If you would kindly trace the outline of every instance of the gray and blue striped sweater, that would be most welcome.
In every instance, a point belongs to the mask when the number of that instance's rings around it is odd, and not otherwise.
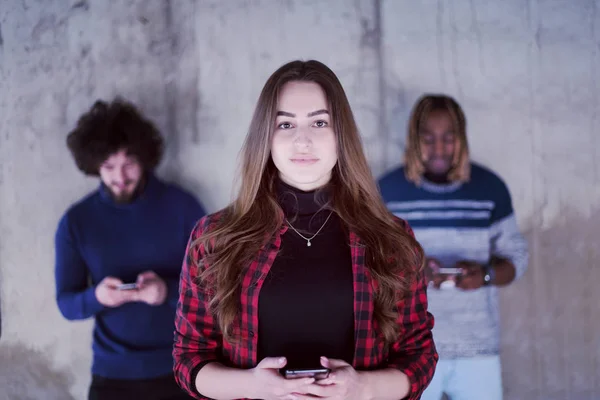
[[[419,187],[406,179],[403,167],[386,174],[379,182],[380,190],[389,210],[399,217],[409,222],[427,256],[437,258],[447,267],[461,260],[471,260],[486,264],[492,255],[512,260],[515,266],[517,278],[524,274],[528,261],[527,244],[519,230],[513,209],[510,194],[504,182],[493,172],[476,164],[471,164],[471,180],[466,183],[435,184],[425,180]],[[484,287],[473,291],[462,291],[458,289],[428,290],[429,311],[435,316],[434,338],[440,357],[446,359],[499,354],[499,329],[498,296],[496,287]]]

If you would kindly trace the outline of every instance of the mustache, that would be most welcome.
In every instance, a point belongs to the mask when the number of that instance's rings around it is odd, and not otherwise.
[[[128,185],[132,184],[135,181],[131,180],[126,180],[121,183],[115,182],[111,182],[111,186],[115,186]]]

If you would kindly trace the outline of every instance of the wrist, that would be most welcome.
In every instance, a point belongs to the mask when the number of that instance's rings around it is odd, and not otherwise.
[[[265,398],[263,388],[259,386],[255,377],[254,369],[244,369],[229,367],[225,366],[218,361],[214,360],[201,367],[196,376],[195,383],[195,390],[203,395],[207,398],[217,399],[224,398],[230,399],[253,398]]]
[[[374,399],[373,385],[372,381],[371,376],[368,371],[357,371],[359,383],[360,390],[360,394],[359,398],[361,399],[370,400]]]
[[[250,368],[252,369],[240,370],[242,385],[245,389],[245,396],[249,398],[255,399],[264,398],[260,385],[256,385],[256,381],[254,374],[256,368]]]
[[[98,291],[98,286],[94,286],[96,287],[90,287],[85,294],[86,302],[92,306],[90,307],[94,310],[93,313],[94,313],[98,312],[107,306],[101,302],[98,296],[97,289]]]
[[[495,281],[496,273],[495,268],[490,264],[488,264],[483,266],[483,286],[491,286]]]
[[[168,288],[166,284],[167,283],[162,282],[162,289],[160,293],[161,294],[159,300],[159,305],[161,305],[165,303],[167,299],[168,293]]]
[[[103,287],[102,289],[99,285],[95,287],[94,292],[94,297],[98,304],[99,304],[103,307],[112,308],[116,306],[111,303],[107,299],[103,292],[102,294]]]

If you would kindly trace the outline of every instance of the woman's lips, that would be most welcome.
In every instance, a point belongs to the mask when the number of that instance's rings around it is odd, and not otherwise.
[[[297,158],[292,158],[290,159],[292,163],[303,165],[310,165],[315,163],[319,161],[320,160],[316,158],[306,157],[299,157]]]

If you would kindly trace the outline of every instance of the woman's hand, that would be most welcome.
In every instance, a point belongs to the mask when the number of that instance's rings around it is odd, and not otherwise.
[[[320,398],[346,400],[364,400],[370,398],[367,394],[367,385],[363,375],[355,370],[352,366],[343,360],[330,359],[321,356],[321,364],[332,371],[326,379],[317,381],[308,388],[307,395],[298,397],[300,399],[310,399],[316,396]]]
[[[258,398],[266,400],[294,400],[304,398],[300,396],[310,392],[308,390],[315,381],[315,378],[286,379],[279,373],[279,369],[285,366],[288,361],[284,358],[267,357],[263,359],[256,367],[251,370],[254,379],[253,380],[251,398]]]

